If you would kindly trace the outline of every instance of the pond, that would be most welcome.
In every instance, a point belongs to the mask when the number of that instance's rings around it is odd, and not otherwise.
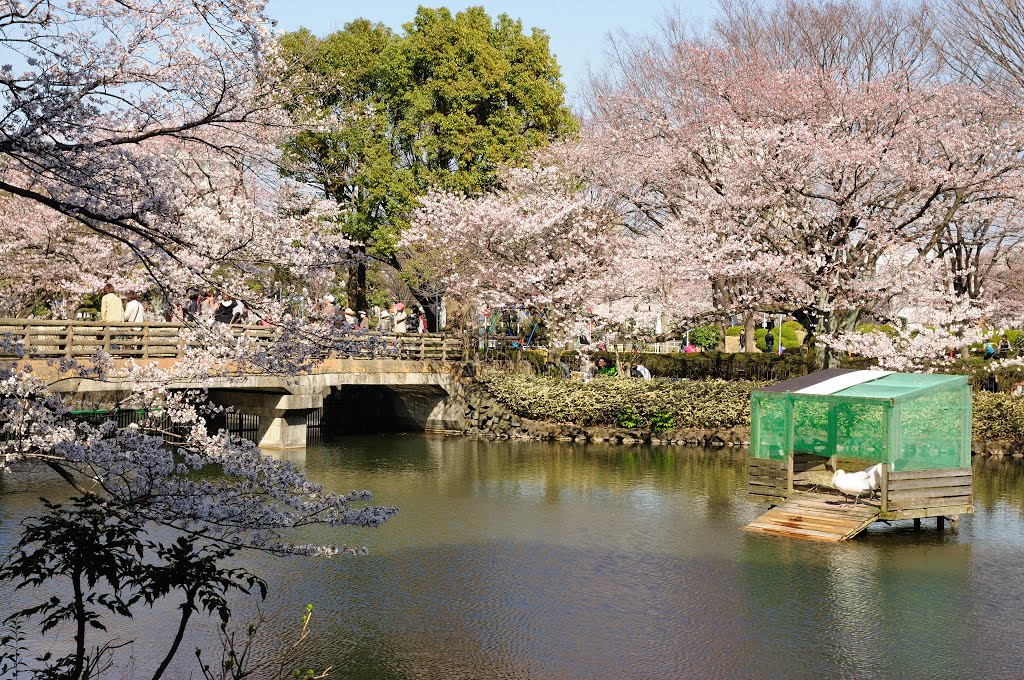
[[[1024,661],[1024,606],[1024,465],[975,459],[976,513],[953,531],[937,532],[930,520],[916,533],[910,522],[876,526],[854,542],[827,544],[749,534],[741,529],[764,509],[745,498],[745,452],[477,440],[409,435],[345,437],[294,457],[311,477],[335,491],[371,488],[378,503],[399,505],[401,512],[380,529],[306,531],[303,540],[368,546],[371,555],[323,560],[246,556],[245,566],[268,579],[271,593],[263,610],[276,615],[270,630],[291,633],[306,603],[314,604],[312,661],[334,667],[333,678],[390,678],[989,677],[1019,677]],[[38,492],[0,496],[0,542],[11,543],[20,517],[33,510]],[[172,633],[138,620],[117,632],[123,637],[150,641],[130,647],[140,668],[152,668],[152,640]],[[214,627],[198,626],[184,649],[211,643]],[[193,657],[187,652],[180,656],[177,677],[185,677]],[[11,593],[0,593],[0,607],[11,607]],[[271,635],[267,649],[283,644]],[[253,613],[242,606],[237,621]]]

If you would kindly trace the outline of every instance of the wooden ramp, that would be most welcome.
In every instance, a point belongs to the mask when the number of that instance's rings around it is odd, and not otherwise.
[[[799,494],[788,499],[781,504],[767,511],[746,527],[747,530],[784,536],[826,541],[841,541],[854,537],[877,519],[881,511],[876,504],[844,504],[842,497],[819,494]]]

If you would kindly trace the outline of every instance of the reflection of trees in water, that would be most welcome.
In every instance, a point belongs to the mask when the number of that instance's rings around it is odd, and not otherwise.
[[[602,495],[623,499],[645,494],[654,496],[642,499],[643,503],[683,492],[690,501],[690,510],[722,522],[729,522],[745,498],[747,449],[581,444],[571,442],[499,441],[453,437],[406,436],[385,438],[363,437],[342,438],[319,449],[309,449],[306,473],[332,490],[347,490],[352,473],[400,482],[406,478],[442,495],[456,497],[474,494],[474,487],[486,485],[488,495],[542,498],[546,503],[557,504],[567,495]],[[366,485],[381,488],[381,480]]]
[[[958,543],[952,533],[940,543],[933,531],[879,530],[845,543],[826,543],[753,535],[747,536],[742,550],[743,578],[751,625],[759,632],[754,636],[765,646],[763,660],[776,677],[904,677],[909,671],[916,677],[973,677],[969,665],[978,661],[963,653],[972,647],[970,628],[966,626],[972,605],[970,545]]]
[[[989,511],[993,510],[997,504],[1002,503],[1016,508],[1024,514],[1024,461],[999,457],[986,457],[976,456],[973,462],[973,484],[974,504]]]

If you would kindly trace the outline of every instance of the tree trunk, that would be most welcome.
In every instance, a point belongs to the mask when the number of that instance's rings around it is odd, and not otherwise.
[[[353,250],[357,261],[349,267],[348,278],[346,286],[347,306],[356,311],[369,311],[367,296],[366,273],[366,251],[365,246],[354,246]]]
[[[73,666],[68,675],[69,680],[78,680],[82,675],[84,669],[85,657],[86,614],[84,604],[84,594],[82,586],[82,573],[76,570],[72,576],[74,600],[73,606],[76,622],[76,630],[74,638],[75,644],[75,654]]]
[[[744,339],[743,352],[750,353],[756,349],[755,330],[755,317],[754,313],[748,313],[743,317]]]

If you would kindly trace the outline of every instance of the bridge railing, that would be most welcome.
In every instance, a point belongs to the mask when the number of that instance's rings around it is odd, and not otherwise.
[[[19,345],[23,356],[31,358],[88,358],[100,349],[115,358],[157,359],[181,357],[184,353],[183,324],[161,322],[119,323],[11,318],[0,318],[0,339],[12,340]],[[380,335],[373,333],[348,335],[343,343],[324,342],[324,356],[334,355],[352,358],[387,358],[413,360],[459,360],[464,354],[463,343],[457,338],[435,334]],[[255,325],[231,325],[232,330],[236,335],[255,338],[262,341],[273,341],[281,333],[276,327]],[[15,350],[0,343],[0,358],[12,358],[18,355]]]

